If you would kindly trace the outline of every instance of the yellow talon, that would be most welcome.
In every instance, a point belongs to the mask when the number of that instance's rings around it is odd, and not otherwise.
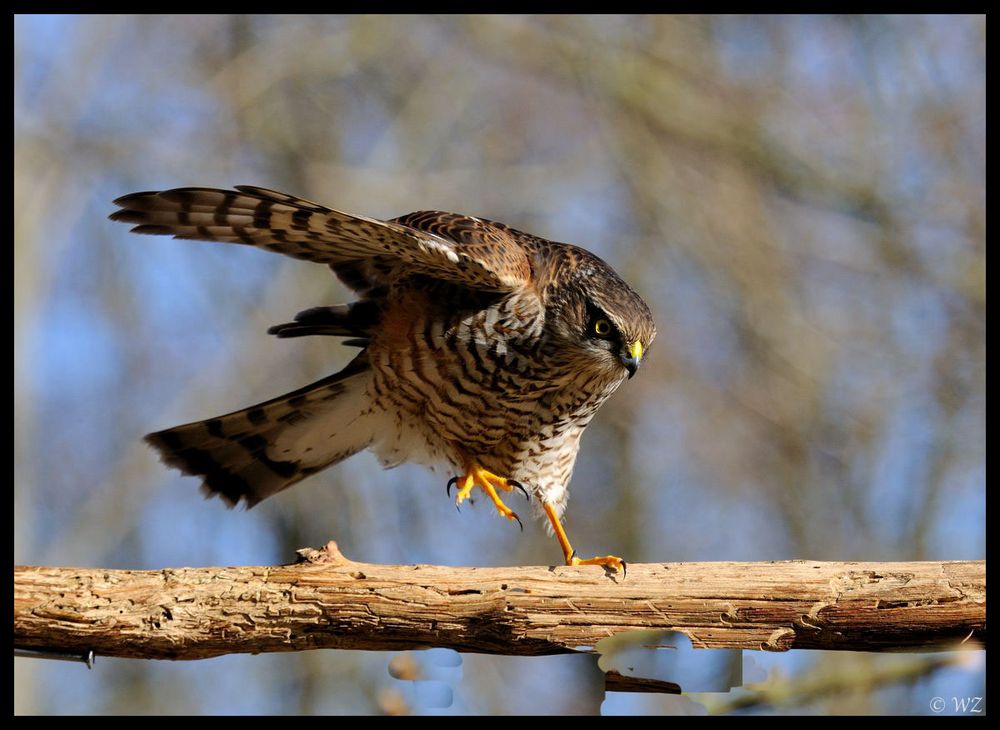
[[[616,571],[621,571],[625,576],[627,569],[627,564],[625,560],[615,556],[605,556],[586,559],[582,559],[573,554],[567,560],[567,565],[575,566],[582,565],[599,565],[612,568]]]
[[[509,509],[502,501],[497,493],[497,489],[509,492],[516,488],[520,489],[528,496],[522,485],[514,480],[495,475],[475,463],[471,463],[466,469],[466,473],[449,481],[448,486],[449,495],[451,486],[457,484],[459,488],[456,495],[456,505],[460,504],[469,497],[473,488],[479,486],[490,498],[499,513],[510,521],[517,521],[523,532],[523,525],[516,513]]]
[[[566,565],[570,566],[589,565],[599,565],[622,572],[623,578],[626,574],[627,568],[627,561],[615,556],[603,556],[586,559],[582,559],[577,556],[559,519],[554,506],[548,503],[543,503],[543,507],[551,523],[564,554]]]

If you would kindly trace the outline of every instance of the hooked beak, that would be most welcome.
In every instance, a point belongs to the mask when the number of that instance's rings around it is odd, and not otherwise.
[[[627,370],[629,379],[633,377],[640,366],[643,353],[643,348],[640,341],[636,341],[629,346],[626,352],[621,353],[621,359]]]

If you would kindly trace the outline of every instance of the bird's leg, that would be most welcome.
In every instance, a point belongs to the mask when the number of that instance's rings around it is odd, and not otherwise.
[[[456,505],[460,504],[467,499],[475,486],[479,486],[489,497],[501,515],[512,521],[517,521],[523,531],[523,526],[517,514],[506,506],[497,493],[497,488],[509,492],[519,488],[528,498],[528,493],[521,484],[514,480],[497,476],[488,471],[474,462],[469,462],[465,469],[465,474],[449,481],[448,486],[449,495],[451,486],[457,484]]]
[[[617,571],[620,570],[624,576],[627,569],[627,561],[615,556],[605,556],[583,559],[577,557],[575,552],[558,517],[555,507],[550,503],[544,502],[543,507],[551,523],[564,554],[566,565],[574,566],[581,565],[599,565],[611,568]]]

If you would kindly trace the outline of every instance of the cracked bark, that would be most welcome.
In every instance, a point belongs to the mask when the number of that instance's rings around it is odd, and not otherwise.
[[[755,563],[692,563],[630,564],[627,579],[595,567],[470,568],[420,565],[394,566],[348,561],[331,542],[323,550],[302,550],[297,564],[267,567],[188,568],[141,571],[21,566],[14,568],[14,647],[86,652],[107,656],[155,659],[197,659],[229,654],[331,648],[382,650],[446,647],[462,651],[515,655],[567,653],[622,632],[655,629],[687,633],[695,647],[785,651],[794,648],[877,651],[948,649],[966,640],[986,646],[985,561],[886,563],[787,561]]]

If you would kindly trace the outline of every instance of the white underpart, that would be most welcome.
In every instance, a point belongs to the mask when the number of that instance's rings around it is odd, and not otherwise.
[[[422,428],[401,414],[382,413],[379,419],[380,424],[370,448],[376,455],[384,468],[393,468],[403,463],[416,463],[431,467],[445,465],[448,461],[443,455],[431,447],[427,435]]]

